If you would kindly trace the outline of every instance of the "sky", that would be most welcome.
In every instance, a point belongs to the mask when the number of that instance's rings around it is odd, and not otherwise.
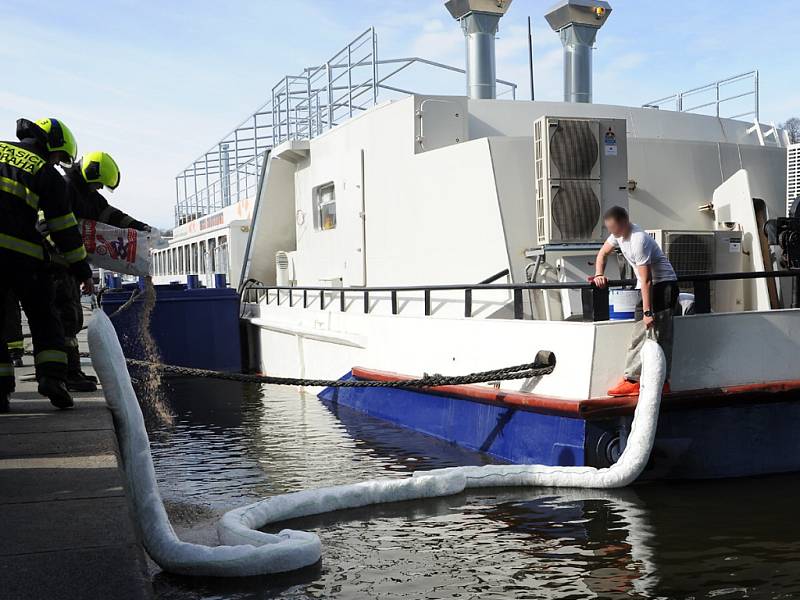
[[[0,86],[0,139],[14,139],[16,118],[56,117],[66,122],[76,135],[80,152],[103,150],[113,155],[122,169],[122,183],[109,201],[140,219],[163,228],[172,227],[176,175],[264,102],[278,79],[322,62],[369,26],[376,26],[380,58],[417,56],[464,67],[464,37],[439,0],[228,0],[224,2],[207,0],[86,0],[78,5],[48,0],[0,0],[2,82]],[[755,68],[760,70],[762,123],[778,122],[800,114],[800,70],[797,47],[787,23],[796,12],[796,1],[692,0],[611,0],[613,11],[599,35],[594,56],[594,100],[598,103],[637,105]],[[561,43],[542,18],[554,0],[515,0],[502,22],[497,43],[498,77],[519,83],[518,98],[529,99],[526,17],[533,18],[537,100],[562,99]],[[427,81],[423,93],[463,94],[462,80],[443,77],[438,90]]]

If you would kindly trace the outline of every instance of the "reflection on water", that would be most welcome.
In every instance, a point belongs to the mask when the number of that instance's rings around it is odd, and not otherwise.
[[[317,531],[323,542],[323,563],[305,571],[277,577],[236,580],[201,580],[165,575],[154,568],[154,585],[158,599],[358,598],[800,598],[800,528],[796,521],[800,477],[792,476],[713,482],[650,484],[620,491],[488,490],[441,499],[385,505],[295,520],[284,526]],[[174,427],[151,432],[154,459],[160,487],[181,538],[215,544],[214,522],[223,511],[270,495],[373,478],[408,476],[412,471],[464,464],[481,464],[489,459],[340,408],[337,412],[321,403],[316,397],[281,388],[249,386],[222,382],[170,381],[169,401],[176,418]]]

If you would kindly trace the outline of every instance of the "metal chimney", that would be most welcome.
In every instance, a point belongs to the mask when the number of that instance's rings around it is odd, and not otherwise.
[[[496,73],[495,38],[500,20],[510,7],[512,0],[449,0],[444,4],[452,16],[460,22],[466,38],[466,55],[467,89],[468,96],[473,99],[496,99]]]
[[[559,33],[564,49],[564,102],[585,103],[592,103],[592,52],[598,30],[604,25],[612,10],[608,2],[601,0],[562,0],[545,16],[552,29]]]

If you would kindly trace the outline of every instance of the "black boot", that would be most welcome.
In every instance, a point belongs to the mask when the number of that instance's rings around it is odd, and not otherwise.
[[[82,372],[78,371],[77,373],[68,373],[66,383],[66,387],[69,391],[85,393],[93,392],[97,391],[97,387],[96,383],[85,377]]]
[[[9,403],[10,398],[9,394],[0,391],[0,414],[2,414],[10,412],[10,401]]]
[[[80,356],[78,347],[75,345],[66,348],[68,366],[67,383],[67,389],[76,392],[93,392],[97,390],[96,382],[83,373],[80,367]]]
[[[46,376],[41,376],[38,382],[38,392],[42,395],[49,398],[52,405],[61,409],[71,408],[75,405],[68,391],[64,382],[55,378]]]

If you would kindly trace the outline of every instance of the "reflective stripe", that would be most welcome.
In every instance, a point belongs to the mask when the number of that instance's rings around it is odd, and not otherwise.
[[[33,209],[38,209],[39,198],[38,195],[22,184],[17,181],[6,177],[0,176],[0,191],[6,192],[18,197],[26,202]]]
[[[63,253],[64,259],[70,264],[76,263],[87,258],[87,253],[84,246],[82,244],[81,246],[73,250]]]
[[[0,247],[33,257],[43,261],[44,256],[43,249],[40,245],[36,244],[4,234],[0,233]]]
[[[0,377],[13,377],[14,373],[13,366],[8,363],[0,363]]]
[[[65,352],[56,350],[46,350],[35,355],[34,363],[37,365],[44,363],[53,362],[67,364],[67,356]]]
[[[12,341],[7,343],[7,347],[9,350],[16,349],[24,349],[24,341]]]
[[[62,216],[47,220],[47,224],[50,232],[59,232],[74,226],[77,226],[77,221],[73,213],[71,212]]]

